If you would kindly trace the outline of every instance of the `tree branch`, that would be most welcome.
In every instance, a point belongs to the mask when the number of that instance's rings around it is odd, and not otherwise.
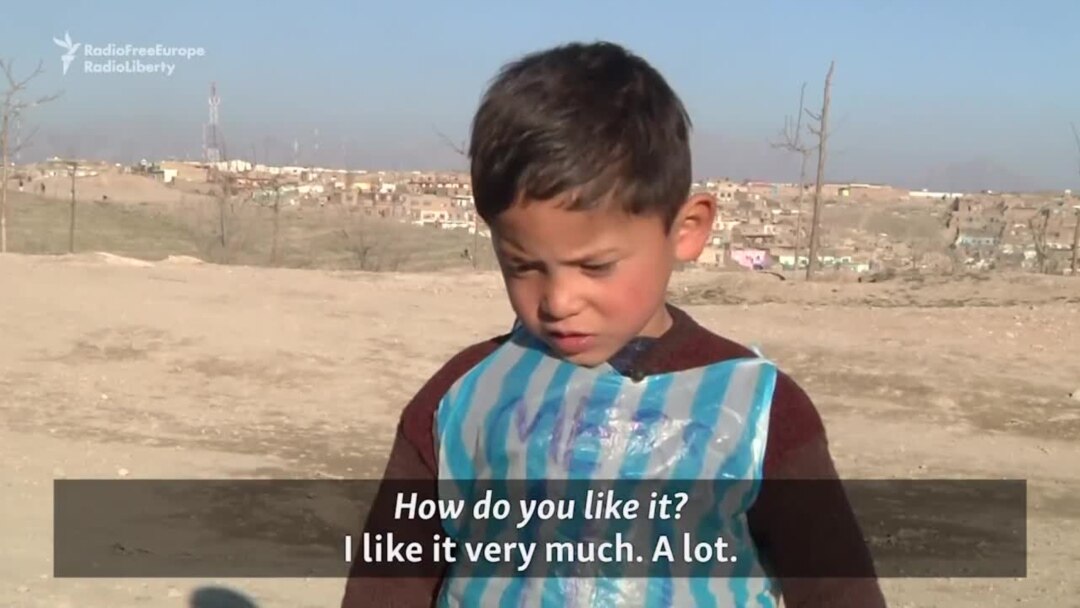
[[[444,144],[451,148],[454,152],[463,157],[467,157],[468,155],[464,142],[460,146],[455,144],[451,139],[436,127],[433,124],[432,128]]]
[[[28,148],[34,136],[37,132],[39,128],[35,127],[24,137],[23,137],[19,143],[15,145],[9,145],[9,154],[14,155]]]
[[[784,127],[780,134],[780,140],[771,144],[773,148],[785,150],[805,155],[809,153],[810,148],[801,144],[802,124],[802,118],[804,110],[804,103],[806,83],[805,82],[801,85],[799,108],[796,114],[797,118],[793,129],[791,116],[785,116],[784,123]]]
[[[1071,128],[1073,133],[1075,142],[1077,147],[1078,159],[1078,172],[1080,172],[1080,131],[1078,131],[1075,123],[1070,123]]]
[[[812,113],[807,112],[817,123],[817,127],[810,126],[811,132],[817,135],[818,143],[817,168],[809,248],[809,260],[806,271],[806,279],[810,281],[818,264],[817,255],[820,237],[819,233],[821,210],[821,199],[826,160],[826,147],[828,139],[828,118],[831,99],[831,85],[836,61],[831,61],[830,66],[825,79],[823,100],[821,113],[816,116]]]
[[[3,69],[9,88],[17,90],[25,87],[26,83],[41,71],[44,62],[39,61],[38,67],[31,76],[20,82],[14,75],[14,59],[8,60],[0,59],[0,68]]]
[[[62,95],[62,91],[51,95],[43,96],[32,102],[21,104],[17,107],[20,109],[32,108],[39,105],[52,101],[61,97]]]
[[[9,102],[19,92],[26,88],[29,83],[43,72],[43,61],[40,61],[34,71],[21,80],[15,77],[14,72],[14,60],[8,60],[0,59],[0,67],[3,71],[8,84],[8,89],[5,94],[6,102],[6,106],[10,108],[29,107],[50,101],[58,97],[59,93],[55,95],[43,97],[34,102],[20,104],[16,106],[11,106]]]
[[[12,154],[16,154],[25,147],[36,131],[31,131],[30,135],[14,144],[10,140],[12,122],[19,123],[23,111],[48,102],[58,98],[61,94],[48,95],[31,102],[20,101],[20,94],[26,89],[28,84],[43,72],[44,62],[39,60],[37,67],[28,75],[21,80],[15,76],[14,60],[0,58],[0,69],[3,73],[8,87],[0,96],[2,103],[0,107],[0,253],[7,252],[7,184],[9,159]]]

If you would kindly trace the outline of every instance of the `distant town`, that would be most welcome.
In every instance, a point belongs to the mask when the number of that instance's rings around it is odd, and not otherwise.
[[[1036,193],[946,192],[902,189],[879,183],[826,183],[821,187],[822,213],[817,260],[822,271],[860,275],[902,269],[947,271],[1011,268],[1054,274],[1075,274],[1080,200],[1069,191]],[[256,164],[242,160],[214,162],[178,161],[145,161],[132,165],[56,159],[11,168],[7,188],[51,198],[64,198],[73,183],[80,200],[139,202],[140,182],[152,183],[179,196],[226,196],[253,205],[295,208],[337,206],[365,215],[437,230],[460,230],[488,239],[491,232],[474,212],[469,175],[461,172],[373,171]],[[766,271],[797,271],[807,266],[815,185],[791,184],[720,178],[694,182],[693,191],[713,194],[720,205],[710,242],[696,263],[707,268],[742,268]],[[108,188],[123,176],[126,187]]]

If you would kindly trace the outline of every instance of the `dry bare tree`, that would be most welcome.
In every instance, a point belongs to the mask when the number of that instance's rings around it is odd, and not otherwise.
[[[1075,123],[1070,123],[1071,128],[1078,154],[1077,161],[1078,173],[1080,173],[1080,130],[1078,130]]]
[[[1072,247],[1072,257],[1070,267],[1071,276],[1078,276],[1078,261],[1080,261],[1080,205],[1074,209],[1075,220],[1074,225]]]
[[[7,253],[7,188],[9,159],[11,155],[16,155],[26,147],[36,132],[35,128],[27,137],[21,137],[19,142],[13,145],[10,140],[10,127],[28,110],[40,105],[54,100],[61,96],[61,92],[41,97],[32,101],[26,101],[21,98],[31,81],[43,73],[43,63],[39,61],[36,69],[24,78],[15,77],[14,60],[0,58],[0,68],[3,72],[6,82],[6,88],[2,96],[3,101],[0,107],[0,253]]]
[[[820,114],[815,114],[807,110],[807,114],[816,122],[817,126],[810,125],[809,129],[818,139],[818,157],[812,218],[811,223],[808,264],[805,278],[810,281],[818,263],[817,257],[818,253],[821,202],[821,194],[824,178],[827,154],[828,126],[828,119],[832,78],[834,71],[835,61],[831,61],[825,80],[822,110]]]
[[[274,189],[273,212],[273,230],[271,254],[271,264],[274,265],[278,262],[279,250],[280,218],[281,184],[279,179],[275,178],[272,183]]]
[[[74,253],[75,249],[76,206],[76,179],[78,168],[78,161],[72,159],[68,164],[70,169],[71,179],[71,192],[70,211],[69,234],[69,253]]]
[[[1072,277],[1078,276],[1078,268],[1080,268],[1080,206],[1074,209],[1075,220],[1072,245],[1072,255],[1070,268]],[[1071,123],[1071,127],[1077,149],[1078,174],[1080,174],[1080,131],[1077,130],[1075,123]]]
[[[214,209],[209,212],[217,217],[212,218],[201,216],[198,227],[204,243],[202,251],[212,259],[224,263],[234,263],[247,252],[256,231],[257,214],[254,209],[244,204],[238,195],[239,191],[235,184],[238,177],[212,166],[207,180],[213,187],[210,192]],[[216,223],[216,229],[208,227]]]
[[[943,226],[940,235],[940,240],[945,252],[951,263],[950,273],[957,274],[963,269],[967,259],[960,245],[961,227],[962,223],[960,203],[959,199],[955,199],[946,207],[942,216]]]
[[[480,230],[479,223],[479,216],[474,206],[473,213],[473,245],[470,257],[474,269],[478,269],[479,261],[478,249],[479,245],[479,234]],[[433,127],[436,133],[445,145],[468,162],[469,157],[466,145],[464,141],[459,145],[454,143],[450,138],[437,128]]]
[[[219,185],[219,190],[215,191],[218,209],[219,223],[219,231],[220,245],[223,252],[227,252],[228,239],[227,218],[231,194],[231,177],[222,171],[215,171],[215,180]]]
[[[1048,262],[1049,254],[1046,236],[1048,227],[1051,210],[1049,206],[1044,206],[1039,209],[1028,219],[1028,226],[1032,233],[1032,240],[1035,248],[1037,265],[1040,273],[1046,274],[1048,267]]]
[[[361,271],[377,271],[381,269],[380,254],[384,244],[379,233],[373,230],[364,219],[362,211],[356,211],[356,218],[351,217],[352,213],[348,207],[342,206],[341,211],[343,218],[340,223],[340,232],[345,242],[346,249],[350,252]]]
[[[806,83],[801,86],[799,108],[793,125],[790,117],[786,117],[780,140],[771,144],[775,148],[781,149],[800,155],[799,191],[797,195],[796,208],[795,246],[794,250],[795,268],[798,269],[802,242],[803,201],[805,189],[807,164],[813,152],[813,148],[802,142],[802,118],[805,111],[804,102]]]

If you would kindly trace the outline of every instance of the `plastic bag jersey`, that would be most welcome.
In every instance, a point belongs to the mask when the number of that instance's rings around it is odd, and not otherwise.
[[[777,606],[776,588],[754,551],[745,515],[755,496],[761,476],[776,367],[763,358],[730,360],[681,372],[653,375],[635,383],[606,364],[588,369],[555,357],[544,344],[517,324],[510,339],[461,378],[440,401],[434,427],[439,458],[440,492],[456,494],[445,498],[468,498],[469,480],[574,480],[576,484],[616,480],[751,480],[720,496],[709,493],[707,484],[694,485],[689,499],[706,517],[722,517],[725,537],[737,553],[739,577],[708,578],[641,577],[589,577],[590,565],[571,567],[567,577],[485,577],[472,570],[467,578],[452,564],[439,599],[439,606],[490,607],[727,606]],[[586,541],[591,533],[587,522],[574,522],[579,528],[566,534],[565,522],[543,522],[540,531],[528,531],[534,539]],[[524,534],[511,523],[488,540],[519,541]],[[456,536],[455,521],[442,521],[449,535]],[[685,529],[694,522],[680,522],[680,529]]]

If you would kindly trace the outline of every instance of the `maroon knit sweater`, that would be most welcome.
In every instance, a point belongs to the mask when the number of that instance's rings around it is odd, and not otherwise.
[[[799,566],[826,549],[844,554],[844,560],[864,560],[868,565],[857,568],[859,572],[872,571],[867,550],[845,494],[837,483],[835,491],[800,492],[796,498],[766,483],[748,514],[751,534],[761,554],[781,572],[806,571]],[[771,409],[764,465],[765,479],[837,479],[822,420],[807,394],[783,371],[778,376]],[[438,404],[454,383],[508,339],[508,334],[469,346],[447,362],[420,390],[403,411],[383,478],[393,480],[428,480],[437,483],[438,467],[432,427]],[[634,377],[681,371],[755,354],[745,347],[708,331],[679,308],[669,305],[674,325],[639,356],[627,375]],[[790,608],[884,608],[885,602],[875,577],[855,578],[781,578],[784,603]],[[383,579],[351,577],[341,607],[407,607],[426,608],[434,605],[441,582],[439,578]],[[822,517],[828,517],[828,525],[822,525]]]

